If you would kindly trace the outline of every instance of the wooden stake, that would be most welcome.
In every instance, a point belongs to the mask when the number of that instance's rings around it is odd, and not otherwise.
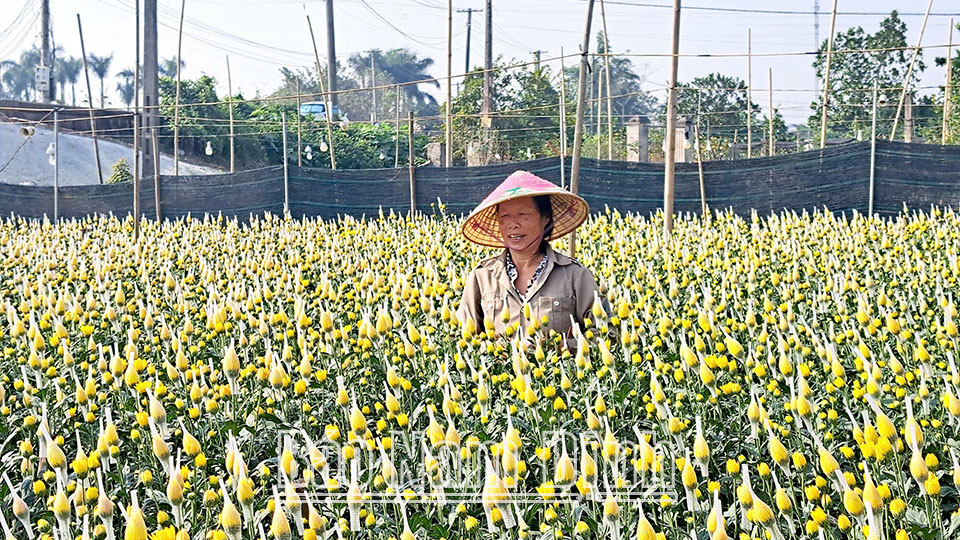
[[[579,185],[580,161],[582,149],[584,128],[583,124],[584,116],[587,105],[585,101],[586,87],[586,78],[589,64],[588,55],[590,39],[590,33],[594,4],[595,0],[588,0],[587,11],[582,46],[578,84],[576,117],[573,154],[571,163],[570,186],[570,191],[576,195]],[[576,231],[572,231],[569,238],[569,256],[576,256]]]
[[[93,105],[92,91],[90,83],[88,66],[85,51],[81,20],[80,15],[77,15],[78,26],[81,44],[81,49],[85,79],[88,92],[89,113],[91,128],[91,133],[94,147],[95,159],[99,182],[100,185],[104,184],[101,166],[98,142],[96,131],[96,124],[93,111],[94,103]]]
[[[59,109],[55,108],[53,112],[54,132],[54,195],[53,199],[54,207],[53,211],[55,224],[59,221],[59,149],[59,121],[58,117]]]
[[[181,12],[178,35],[177,66],[176,92],[175,99],[174,122],[174,175],[179,177],[179,120],[180,106],[182,59],[181,55],[182,47],[182,34],[186,0],[182,0]]]
[[[414,137],[413,133],[414,127],[414,115],[413,111],[408,111],[408,154],[409,176],[410,206],[410,218],[414,217],[417,211],[416,202],[415,165],[414,156]]]
[[[234,111],[232,89],[232,83],[229,56],[226,57],[228,81],[228,93],[229,129],[230,161],[230,172],[235,173],[235,142],[234,119]],[[298,123],[299,121],[299,113],[298,115]]]
[[[309,15],[306,16],[312,44],[314,52],[318,79],[320,85],[321,93],[324,103],[328,148],[331,164],[331,169],[336,170],[336,166],[334,144],[332,133],[332,99],[327,94],[325,90],[319,57],[311,21]]]
[[[702,218],[706,221],[708,218],[708,214],[705,193],[705,184],[703,167],[702,162],[702,154],[699,129],[701,101],[701,91],[698,89],[698,105],[697,118],[694,125],[695,131],[695,143],[697,158],[700,193],[701,197],[701,206]]]
[[[674,186],[677,111],[677,83],[678,73],[680,20],[681,0],[674,0],[674,9],[670,84],[668,94],[667,109],[666,146],[664,182],[664,240],[668,241],[672,232],[673,224]]]
[[[829,97],[830,75],[833,45],[835,33],[835,25],[837,10],[837,0],[834,0],[832,10],[830,32],[827,51],[822,102],[821,130],[820,135],[820,148],[825,149],[827,129],[827,117]]]
[[[137,158],[139,151],[139,146],[137,142],[138,137],[135,136],[134,151],[133,182],[133,206],[134,228],[134,240],[136,244],[139,240],[140,228],[140,193],[139,188],[140,181],[139,168],[137,165]],[[139,133],[139,116],[135,110],[134,117],[134,133]]]
[[[906,95],[910,84],[910,80],[915,63],[919,54],[923,36],[930,12],[932,6],[933,0],[929,0],[923,21],[921,27],[916,47],[906,74],[905,79],[898,104],[897,110],[894,117],[894,122],[889,141],[894,141],[899,119]]]
[[[946,80],[944,88],[944,99],[942,125],[941,145],[945,145],[947,141],[949,128],[948,123],[948,119],[950,115],[952,92],[951,94],[952,72],[952,47],[953,43],[952,39],[954,27],[954,19],[951,17],[949,30],[946,69]]]

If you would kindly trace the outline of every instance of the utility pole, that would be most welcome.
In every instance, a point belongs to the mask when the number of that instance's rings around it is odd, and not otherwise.
[[[484,73],[482,99],[481,112],[485,127],[489,128],[490,116],[492,105],[492,65],[493,59],[492,36],[492,0],[486,0],[486,26],[484,64]]]
[[[530,51],[534,58],[534,67],[535,73],[539,74],[541,67],[541,53],[545,51],[539,50]]]
[[[576,195],[579,185],[580,160],[582,149],[584,129],[584,114],[588,105],[585,101],[587,72],[589,68],[589,54],[590,32],[595,0],[588,0],[587,10],[581,56],[578,84],[576,117],[573,154],[571,163],[570,186],[570,191]],[[570,234],[569,245],[569,256],[574,256],[576,252],[576,230]]]
[[[46,75],[46,85],[42,92],[42,102],[51,102],[52,88],[51,84],[53,77],[50,52],[50,9],[49,0],[42,0],[41,7],[41,57],[40,66],[48,68]]]
[[[335,45],[333,0],[326,0],[327,39],[328,69],[328,87],[330,94],[330,104],[332,109],[338,109],[338,96],[337,92],[338,88],[337,75]]]
[[[673,227],[674,185],[677,109],[677,87],[678,71],[681,0],[674,0],[674,10],[670,80],[670,85],[668,91],[666,127],[666,140],[664,188],[664,241],[669,240]]]
[[[472,12],[481,12],[484,10],[469,8],[465,9],[457,10],[458,13],[467,13],[466,40],[465,67],[464,74],[469,73],[470,69],[470,54],[471,38],[472,16]]]
[[[143,0],[144,26],[143,38],[144,42],[143,57],[143,93],[144,127],[148,133],[159,125],[156,118],[159,94],[158,75],[158,65],[157,0]],[[159,155],[154,154],[156,147],[152,145],[145,145],[143,156],[143,171],[159,170]],[[157,160],[157,167],[153,165]]]

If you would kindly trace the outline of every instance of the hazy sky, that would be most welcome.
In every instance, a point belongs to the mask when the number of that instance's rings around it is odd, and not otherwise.
[[[204,72],[218,79],[221,94],[226,93],[226,55],[230,56],[233,85],[247,96],[269,93],[279,85],[279,67],[312,67],[313,56],[305,15],[311,16],[322,61],[325,57],[326,27],[324,0],[187,0],[182,57],[186,64],[184,77],[193,78]],[[742,0],[700,0],[684,2],[681,31],[681,54],[745,54],[748,28],[752,28],[754,54],[810,51],[815,49],[813,2]],[[433,75],[446,75],[446,2],[442,0],[334,0],[337,56],[343,63],[351,53],[376,48],[408,47],[435,60]],[[544,59],[578,51],[586,9],[586,0],[494,0],[494,54],[529,62],[535,49],[542,49]],[[82,18],[87,54],[114,54],[113,73],[134,65],[134,0],[52,0],[54,41],[69,54],[80,56],[77,14]],[[672,5],[669,0],[606,0],[606,16],[612,51],[662,56],[670,51]],[[816,85],[811,56],[754,57],[753,63],[754,101],[767,110],[768,67],[773,69],[774,104],[790,123],[806,121]],[[927,2],[922,0],[839,1],[838,31],[857,25],[872,33],[887,13],[896,8],[908,25],[908,43],[916,43]],[[0,0],[0,59],[16,58],[21,50],[39,43],[39,0]],[[747,58],[680,58],[680,81],[717,71],[746,79]],[[960,6],[953,2],[936,0],[923,39],[923,46],[946,45],[950,15],[960,20]],[[175,57],[181,0],[160,0],[160,57]],[[670,72],[664,56],[633,57],[638,70],[648,78],[646,89],[662,93]],[[453,74],[463,73],[466,35],[466,13],[454,13]],[[922,86],[933,87],[943,83],[944,69],[933,66],[933,56],[944,56],[946,48],[926,50]],[[476,12],[473,17],[471,67],[483,62],[484,16]],[[825,40],[829,32],[831,1],[820,2],[820,38]],[[454,9],[484,8],[484,0],[454,0]],[[603,28],[598,1],[592,33]],[[116,80],[106,83],[114,104],[120,101],[115,92]],[[24,7],[26,16],[16,20]]]

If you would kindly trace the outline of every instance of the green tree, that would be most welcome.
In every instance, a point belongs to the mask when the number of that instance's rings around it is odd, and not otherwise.
[[[936,118],[929,123],[936,125],[928,126],[922,131],[922,135],[929,140],[937,140],[940,136],[942,129],[942,123],[943,107],[946,101],[950,101],[950,113],[947,119],[947,135],[946,140],[948,144],[960,144],[960,50],[955,50],[954,56],[949,60],[952,64],[950,87],[950,91],[948,96],[944,86],[940,86],[940,92],[934,102],[936,106],[931,109]],[[940,67],[946,67],[947,57],[939,57],[935,59],[935,64]],[[960,23],[955,29],[960,29]]]
[[[88,60],[89,69],[99,78],[100,84],[100,108],[105,108],[105,103],[104,80],[108,75],[113,58],[113,55],[101,56],[90,54]]]
[[[66,85],[69,83],[71,87],[72,103],[75,107],[76,101],[75,83],[76,84],[83,66],[81,59],[70,56],[65,58],[58,57],[57,61],[56,75],[60,88],[60,101],[66,104],[66,94],[65,96]]]
[[[882,21],[878,30],[872,34],[866,33],[862,27],[854,27],[839,33],[835,36],[831,63],[829,100],[827,110],[828,137],[851,137],[856,135],[858,130],[865,131],[870,129],[872,110],[872,90],[875,84],[894,102],[894,106],[878,109],[878,135],[888,137],[896,109],[896,103],[902,90],[913,52],[909,47],[906,37],[907,26],[899,17],[896,10]],[[818,137],[821,121],[822,95],[819,95],[811,107],[813,111],[807,122]],[[825,73],[827,40],[824,40],[813,63],[817,76],[823,80]],[[911,76],[909,87],[915,87],[925,66],[921,51]],[[849,53],[842,52],[847,50],[866,51]],[[903,126],[902,120],[899,124],[901,130]],[[885,49],[902,48],[898,50]]]
[[[492,85],[492,111],[490,127],[494,135],[489,150],[490,155],[494,157],[499,154],[501,160],[522,159],[559,153],[559,93],[550,82],[553,77],[549,68],[535,69],[503,69],[504,65],[499,59],[494,66]],[[483,90],[483,73],[478,70],[467,75],[460,92],[454,97],[453,106],[454,159],[463,162],[470,145],[484,139],[484,129],[480,115]],[[569,124],[572,133],[573,125],[572,120]]]

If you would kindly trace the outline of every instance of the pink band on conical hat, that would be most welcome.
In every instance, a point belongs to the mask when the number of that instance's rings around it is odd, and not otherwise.
[[[481,245],[492,247],[504,247],[499,227],[499,219],[496,206],[503,202],[519,198],[546,195],[550,196],[554,223],[553,230],[547,240],[558,238],[570,233],[586,220],[590,208],[584,199],[561,188],[550,182],[527,171],[516,171],[507,178],[484,199],[471,213],[464,222],[461,231],[467,239]]]

